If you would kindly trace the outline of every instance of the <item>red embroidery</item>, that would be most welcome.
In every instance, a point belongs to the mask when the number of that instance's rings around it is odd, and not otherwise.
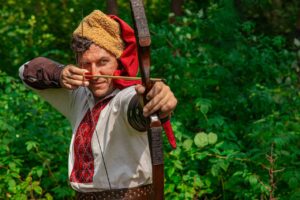
[[[75,159],[73,168],[71,173],[70,180],[71,182],[86,183],[90,183],[93,181],[94,169],[94,159],[91,144],[92,137],[101,112],[107,104],[111,98],[109,98],[97,103],[92,110],[92,116],[90,110],[87,111],[77,130],[74,141],[74,157]]]

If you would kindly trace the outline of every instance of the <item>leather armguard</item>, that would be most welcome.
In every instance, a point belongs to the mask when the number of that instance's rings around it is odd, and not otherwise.
[[[38,57],[32,60],[24,66],[24,73],[23,71],[24,82],[31,87],[37,89],[58,88],[62,87],[60,85],[60,76],[61,72],[63,69],[63,65],[44,57]]]

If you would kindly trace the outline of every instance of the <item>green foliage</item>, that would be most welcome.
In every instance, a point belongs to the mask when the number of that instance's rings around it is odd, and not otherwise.
[[[171,1],[146,1],[152,37],[152,50],[153,76],[165,78],[178,99],[179,103],[172,120],[177,139],[178,148],[172,152],[165,140],[165,194],[167,199],[268,199],[272,196],[282,200],[295,200],[300,198],[300,161],[300,133],[299,52],[300,42],[296,40],[294,46],[289,34],[296,18],[294,7],[298,5],[298,1],[282,2],[281,6],[275,5],[274,1],[243,1],[221,0],[194,1],[185,1],[184,16],[177,18],[175,24],[169,24],[166,9]],[[0,73],[0,199],[71,199],[74,194],[68,185],[67,176],[67,157],[71,131],[66,121],[33,93],[25,89],[17,79],[12,77],[16,75],[18,66],[33,57],[43,55],[62,62],[73,62],[72,55],[69,49],[69,36],[81,18],[82,1],[26,1],[22,4],[11,0],[1,6],[0,19],[1,44],[0,51],[0,68],[10,74]],[[119,7],[121,17],[130,20],[127,2],[120,0]],[[91,10],[99,7],[95,1],[87,1],[83,12],[87,15]],[[276,9],[276,17],[267,15]],[[279,29],[274,30],[274,22],[278,22]],[[277,16],[283,16],[282,20],[276,21]]]
[[[0,199],[45,199],[62,198],[69,196],[73,193],[68,185],[67,174],[67,157],[71,131],[69,125],[64,119],[41,100],[37,95],[30,92],[18,81],[2,72],[0,72],[0,138]]]
[[[205,9],[194,12],[187,10],[185,17],[178,19],[176,25],[162,24],[157,28],[153,38],[154,42],[153,62],[158,67],[154,69],[164,77],[168,77],[168,82],[174,90],[179,101],[174,120],[180,128],[176,131],[179,141],[179,146],[177,150],[167,154],[166,166],[175,166],[175,169],[167,169],[167,193],[169,199],[269,199],[271,195],[281,199],[297,199],[299,195],[299,188],[300,180],[296,172],[299,167],[299,94],[298,90],[299,84],[295,52],[290,48],[285,36],[281,35],[270,36],[256,34],[256,24],[252,21],[242,21],[231,2],[225,0],[223,4],[211,4]],[[268,175],[271,170],[274,180]]]
[[[299,10],[300,2],[297,0],[283,1],[285,0],[262,0],[258,1],[248,0],[237,0],[236,5],[238,9],[244,20],[251,20],[259,26],[259,30],[269,34],[293,34],[295,30],[295,24]]]
[[[98,1],[82,1],[78,0],[70,1],[64,1],[60,0],[54,1],[50,0],[40,1],[27,0],[22,2],[15,0],[10,0],[0,6],[0,34],[6,36],[0,38],[1,47],[0,50],[1,59],[0,63],[3,70],[16,77],[17,68],[26,61],[38,56],[45,56],[56,60],[60,60],[64,62],[74,62],[74,57],[70,49],[70,44],[71,34],[81,20],[82,16],[86,15],[96,8],[103,10],[103,4],[98,5]]]

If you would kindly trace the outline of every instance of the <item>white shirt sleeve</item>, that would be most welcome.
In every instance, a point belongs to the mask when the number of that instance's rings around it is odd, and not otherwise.
[[[72,105],[74,104],[73,100],[76,92],[62,88],[53,88],[45,89],[41,90],[35,89],[29,86],[24,82],[24,78],[23,74],[24,70],[24,67],[28,62],[24,64],[19,68],[19,76],[23,82],[24,85],[29,88],[35,92],[50,104],[70,121],[72,122],[71,118],[73,110],[74,110]]]

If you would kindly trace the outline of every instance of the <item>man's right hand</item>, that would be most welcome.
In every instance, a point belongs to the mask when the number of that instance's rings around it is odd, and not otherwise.
[[[88,72],[87,70],[79,68],[71,64],[64,67],[64,68],[61,73],[60,78],[60,83],[61,87],[68,89],[75,89],[79,87],[79,86],[83,86],[87,87],[89,84],[89,82],[88,81],[84,79],[84,73]]]

